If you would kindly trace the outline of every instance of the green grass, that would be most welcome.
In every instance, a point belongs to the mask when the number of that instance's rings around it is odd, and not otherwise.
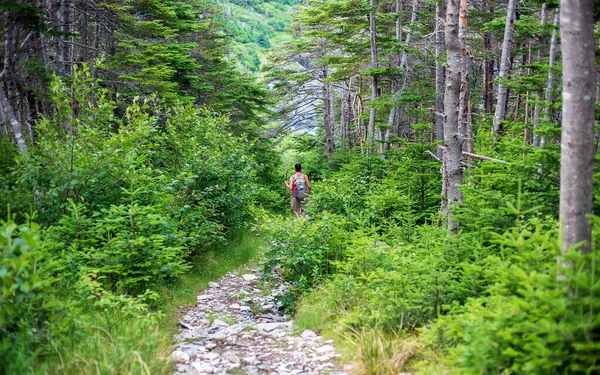
[[[173,365],[169,362],[172,349],[172,335],[178,329],[177,320],[186,307],[193,306],[196,302],[196,297],[208,286],[208,282],[216,280],[228,272],[252,262],[262,243],[260,239],[247,232],[240,231],[229,236],[227,244],[197,256],[192,261],[192,269],[178,280],[160,290],[162,315],[155,315],[156,319],[142,318],[125,314],[115,306],[102,311],[78,304],[70,306],[65,314],[75,317],[71,322],[74,326],[55,327],[60,337],[55,337],[54,353],[46,353],[45,360],[36,367],[33,373],[43,375],[63,374],[124,375],[134,374],[155,375],[167,375],[173,373]],[[13,365],[10,374],[25,373]],[[232,324],[231,318],[224,316],[219,318]]]

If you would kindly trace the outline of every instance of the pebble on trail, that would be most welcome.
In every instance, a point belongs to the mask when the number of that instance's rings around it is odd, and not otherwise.
[[[207,290],[197,298],[198,304],[188,311],[179,323],[181,328],[180,332],[175,335],[176,342],[172,356],[177,370],[173,375],[190,374],[203,375],[207,374],[294,375],[315,375],[320,374],[349,375],[345,372],[339,371],[338,358],[331,341],[323,341],[321,336],[310,330],[306,330],[300,335],[295,334],[293,323],[283,311],[276,297],[285,293],[287,289],[280,280],[278,285],[266,296],[256,285],[258,269],[251,273],[237,276],[229,272],[217,282],[210,282]]]

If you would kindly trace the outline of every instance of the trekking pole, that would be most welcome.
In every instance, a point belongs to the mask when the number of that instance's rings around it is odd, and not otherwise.
[[[285,220],[286,216],[286,211],[287,193],[288,189],[286,185],[284,183],[284,192],[283,211],[283,217]],[[287,177],[289,173],[289,167],[286,171],[284,178],[284,181],[287,181]]]

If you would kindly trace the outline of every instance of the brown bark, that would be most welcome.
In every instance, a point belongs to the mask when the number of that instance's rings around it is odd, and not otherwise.
[[[330,160],[335,151],[334,133],[333,128],[332,106],[332,102],[331,83],[326,81],[328,77],[328,72],[327,68],[324,68],[322,74],[323,72],[323,105],[324,103],[323,114],[324,128],[325,138],[324,142],[325,146],[325,150]]]
[[[534,147],[540,147],[540,136],[535,132],[539,127],[540,121],[540,117],[542,105],[542,93],[537,91],[535,95],[536,99],[536,102],[534,107],[532,119],[533,131],[533,136],[532,143]],[[541,63],[543,60],[546,47],[546,37],[541,37],[538,41],[538,51],[537,62]],[[543,5],[540,17],[541,24],[544,25],[547,23],[547,15],[546,4]]]
[[[370,112],[367,139],[369,151],[372,151],[375,138],[376,109],[374,104],[377,99],[378,95],[377,89],[378,83],[377,75],[373,73],[371,83],[371,97]],[[377,68],[378,65],[377,58],[376,29],[376,22],[377,4],[376,0],[370,0],[370,4],[372,8],[369,19],[370,29],[370,38],[371,64],[372,68]]]
[[[494,60],[492,56],[492,40],[491,42],[492,34],[489,32],[483,32],[483,48],[485,56],[483,70],[483,96],[484,114],[493,114],[493,90],[494,68]],[[490,0],[482,0],[482,12],[493,12],[493,8],[490,4]]]
[[[442,0],[436,0],[435,44],[435,53],[436,57],[435,70],[436,74],[435,79],[436,94],[435,109],[436,139],[438,141],[443,141],[444,137],[444,119],[443,115],[444,111],[444,70],[442,62],[444,51],[444,28],[443,30],[444,20],[443,5]],[[442,147],[438,147],[437,153],[437,157],[441,159],[443,150]]]
[[[470,114],[470,79],[472,68],[472,56],[469,50],[468,52],[467,39],[468,15],[468,7],[467,0],[460,0],[459,31],[461,66],[460,70],[461,80],[459,106],[459,133],[462,140],[467,143],[464,144],[466,149],[471,149],[466,145],[472,142],[469,135],[468,126]]]

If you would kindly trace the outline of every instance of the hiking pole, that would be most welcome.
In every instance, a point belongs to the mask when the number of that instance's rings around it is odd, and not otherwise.
[[[285,220],[286,216],[286,211],[287,193],[288,189],[284,182],[284,192],[283,211],[283,217]],[[288,182],[287,181],[287,177],[289,173],[289,167],[286,171],[284,178],[284,181]]]

